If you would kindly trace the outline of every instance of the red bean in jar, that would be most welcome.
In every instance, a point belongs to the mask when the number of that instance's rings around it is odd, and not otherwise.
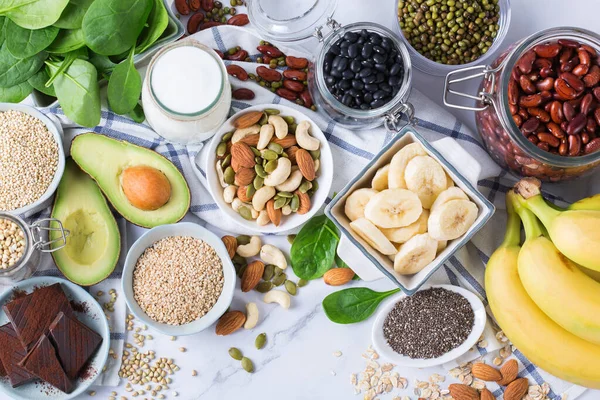
[[[585,30],[567,27],[551,29],[539,32],[510,47],[507,51],[500,55],[491,66],[480,67],[485,75],[480,88],[476,109],[476,125],[488,152],[497,163],[521,176],[533,176],[543,180],[555,182],[575,178],[589,172],[600,164],[600,36]],[[453,85],[452,77],[464,71],[457,71],[447,76],[448,85]]]

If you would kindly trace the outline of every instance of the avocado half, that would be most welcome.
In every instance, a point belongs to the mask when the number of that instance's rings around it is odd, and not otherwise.
[[[51,216],[61,221],[65,229],[70,231],[67,241],[67,245],[61,249],[51,253],[58,268],[70,281],[83,286],[91,286],[105,279],[114,271],[119,258],[121,246],[120,233],[117,224],[105,199],[97,185],[89,176],[79,169],[73,160],[69,158],[66,162],[65,171],[58,187]],[[50,231],[50,240],[60,239],[61,234],[56,231]]]
[[[184,177],[174,164],[157,152],[123,141],[118,140],[96,133],[79,134],[71,143],[71,155],[73,159],[82,170],[94,179],[108,200],[123,217],[132,223],[146,228],[150,228],[161,225],[174,223],[182,219],[189,209],[191,197],[189,188]],[[137,166],[145,166],[152,167],[162,172],[167,178],[171,186],[171,195],[166,204],[155,210],[143,210],[132,205],[126,197],[121,185],[121,174],[125,169]]]

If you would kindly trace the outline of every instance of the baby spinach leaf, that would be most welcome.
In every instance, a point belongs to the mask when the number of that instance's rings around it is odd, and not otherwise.
[[[0,49],[0,87],[9,88],[25,81],[35,74],[42,66],[48,54],[44,52],[39,53],[34,56],[22,59],[19,59],[13,56],[9,51],[5,42]]]
[[[0,16],[0,44],[3,44],[6,38],[6,24],[8,20],[9,19],[3,16]]]
[[[57,97],[66,116],[76,123],[83,126],[90,127],[96,126],[100,121],[101,114],[100,103],[100,94],[96,69],[90,62],[76,58],[71,65],[63,72],[57,75],[53,85],[55,89]],[[50,74],[54,74],[60,67],[61,63],[53,62],[47,62]]]
[[[135,122],[140,124],[144,122],[145,118],[145,113],[144,113],[142,105],[138,103],[132,111],[128,113],[128,116]]]
[[[100,55],[93,52],[91,52],[89,60],[96,68],[100,75],[111,75],[112,71],[117,65],[116,63],[112,62],[112,60],[107,56]]]
[[[6,88],[0,88],[0,102],[17,103],[21,102],[23,100],[32,92],[33,88],[27,81],[25,81],[14,86]]]
[[[349,288],[332,293],[324,298],[322,303],[326,316],[333,322],[340,324],[347,324],[359,322],[365,320],[371,316],[381,302],[388,297],[400,291],[398,288],[385,292],[377,292],[367,288]]]
[[[20,27],[10,20],[8,20],[5,27],[6,31],[6,40],[7,48],[14,57],[19,58],[25,58],[30,57],[42,51],[54,41],[59,32],[58,28],[51,26],[45,28],[33,30]]]
[[[161,36],[168,26],[168,15],[166,9],[162,0],[153,0],[154,5],[143,30],[138,38],[138,43],[135,50],[136,54],[142,53],[155,43]]]
[[[46,48],[46,52],[60,54],[69,52],[81,48],[85,46],[85,42],[83,33],[82,29],[74,29],[70,30],[61,30],[54,41]]]
[[[30,78],[26,81],[36,90],[49,96],[56,97],[56,94],[53,85],[48,86],[47,88],[46,84],[50,78],[48,73],[45,68],[43,68]]]
[[[60,17],[54,24],[54,26],[64,29],[76,29],[81,28],[83,19],[85,14],[90,6],[94,0],[70,0],[68,4],[62,13]]]
[[[133,46],[130,52],[128,58],[114,68],[109,80],[107,91],[108,102],[111,108],[115,113],[123,115],[132,111],[138,103],[142,89],[142,81],[139,73],[134,66],[133,59],[135,49]]]
[[[291,261],[294,272],[299,278],[307,280],[316,279],[320,277],[331,268],[334,262],[336,251],[340,233],[335,225],[324,214],[311,219],[301,230],[297,235],[292,245],[290,253]]]
[[[0,0],[0,15],[5,15],[18,25],[24,28],[31,29],[40,29],[54,24],[59,18],[69,1],[70,0]]]
[[[54,70],[51,74],[45,85],[46,87],[50,87],[53,83],[56,78],[62,73],[73,63],[75,59],[79,58],[82,49],[79,49],[65,54],[62,61],[58,61],[60,65],[57,70]]]
[[[95,52],[102,55],[115,55],[123,53],[136,44],[137,39],[145,25],[153,5],[153,0],[132,0],[128,1],[118,0],[95,0],[85,14],[82,25],[86,45]]]

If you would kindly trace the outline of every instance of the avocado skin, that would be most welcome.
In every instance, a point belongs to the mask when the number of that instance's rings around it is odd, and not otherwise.
[[[185,177],[173,163],[162,155],[150,149],[130,143],[124,140],[118,140],[105,135],[90,132],[76,136],[71,143],[71,155],[76,164],[96,182],[108,201],[120,215],[132,224],[146,228],[175,223],[184,218],[191,204],[191,193]],[[172,190],[172,196],[165,206],[153,211],[145,211],[132,206],[124,195],[122,188],[114,183],[120,182],[119,175],[125,168],[137,165],[147,165],[158,169],[168,177]],[[112,161],[105,164],[105,159]]]
[[[97,185],[87,174],[80,170],[72,158],[67,158],[64,174],[58,187],[53,206],[51,216],[61,221],[65,229],[72,229],[67,239],[67,246],[51,253],[57,267],[67,279],[76,284],[83,286],[92,286],[109,277],[116,267],[121,251],[121,236],[117,223],[107,202]],[[102,233],[98,235],[85,231],[85,220],[89,220],[92,215],[92,226]],[[61,236],[58,232],[52,231],[51,236],[52,240]],[[97,255],[89,248],[98,250]],[[85,237],[81,240],[82,229]]]

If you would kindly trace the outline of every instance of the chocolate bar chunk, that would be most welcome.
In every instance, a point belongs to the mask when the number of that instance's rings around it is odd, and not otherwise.
[[[26,356],[26,352],[11,324],[8,323],[0,327],[0,359],[3,364],[12,387],[17,387],[30,382],[36,378],[19,365],[19,362]]]
[[[49,339],[47,335],[42,335],[39,341],[35,344],[33,348],[21,362],[21,365],[30,373],[38,377],[57,388],[66,393],[70,393],[73,389],[73,385],[63,369],[57,357],[55,349]]]
[[[5,368],[0,357],[0,377],[6,377],[7,375],[6,369]]]
[[[65,314],[61,312],[49,327],[50,337],[55,346],[62,366],[70,379],[76,379],[79,375],[83,367],[102,342],[102,337],[95,332],[76,318]]]
[[[41,335],[45,334],[48,330],[49,326],[53,321],[59,312],[63,312],[68,315],[73,314],[69,301],[62,289],[61,284],[56,284],[38,289],[26,296],[15,300],[3,306],[3,308],[7,315],[24,348],[28,350],[39,340]]]

